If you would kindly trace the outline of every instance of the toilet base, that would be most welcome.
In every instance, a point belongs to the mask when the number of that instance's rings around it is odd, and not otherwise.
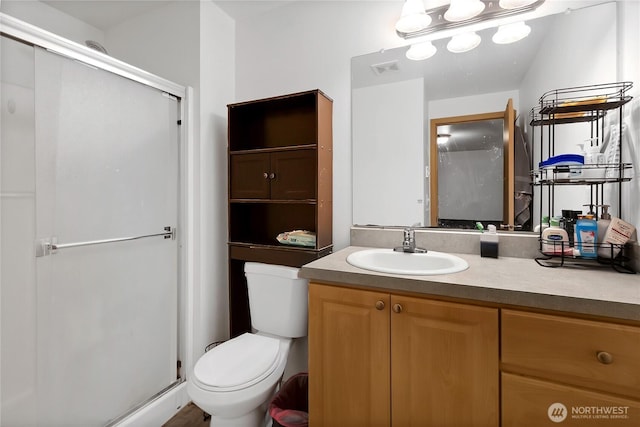
[[[213,427],[264,427],[272,425],[270,416],[269,417],[266,405],[262,405],[250,413],[249,413],[237,418],[227,418],[211,415],[210,426]]]

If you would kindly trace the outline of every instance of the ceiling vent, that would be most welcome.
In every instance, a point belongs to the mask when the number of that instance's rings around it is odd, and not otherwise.
[[[375,74],[380,75],[389,72],[396,72],[400,70],[398,60],[391,61],[385,62],[369,65]]]

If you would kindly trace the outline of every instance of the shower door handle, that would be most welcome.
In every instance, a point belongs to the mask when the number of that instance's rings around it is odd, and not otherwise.
[[[36,257],[49,256],[47,255],[55,254],[57,250],[68,248],[78,247],[111,243],[135,240],[146,238],[163,236],[166,239],[170,239],[175,240],[176,229],[166,225],[163,232],[159,233],[109,239],[80,242],[61,244],[57,244],[57,238],[53,237],[50,239],[41,239],[36,242]]]

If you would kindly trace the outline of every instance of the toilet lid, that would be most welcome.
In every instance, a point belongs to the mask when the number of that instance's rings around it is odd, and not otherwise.
[[[206,353],[199,359],[194,368],[194,375],[201,384],[218,389],[238,389],[247,387],[260,381],[273,372],[277,368],[280,344],[277,339],[253,334],[245,333],[218,346]]]

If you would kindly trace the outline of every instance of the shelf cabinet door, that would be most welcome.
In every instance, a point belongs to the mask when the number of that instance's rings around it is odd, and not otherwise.
[[[293,200],[316,199],[317,168],[316,163],[316,150],[308,149],[304,150],[295,150],[291,151],[275,152],[271,154],[271,172],[274,176],[271,180],[271,198],[277,200]]]
[[[390,426],[390,372],[389,349],[389,294],[322,285],[311,283],[309,290],[309,407],[310,425],[317,427],[358,427],[362,426],[385,427]]]
[[[270,183],[269,174],[271,167],[269,153],[242,153],[230,155],[230,197],[233,199],[268,199],[270,196]]]
[[[499,367],[498,314],[497,309],[391,295],[391,318],[392,426],[438,426],[497,427],[499,423]]]

